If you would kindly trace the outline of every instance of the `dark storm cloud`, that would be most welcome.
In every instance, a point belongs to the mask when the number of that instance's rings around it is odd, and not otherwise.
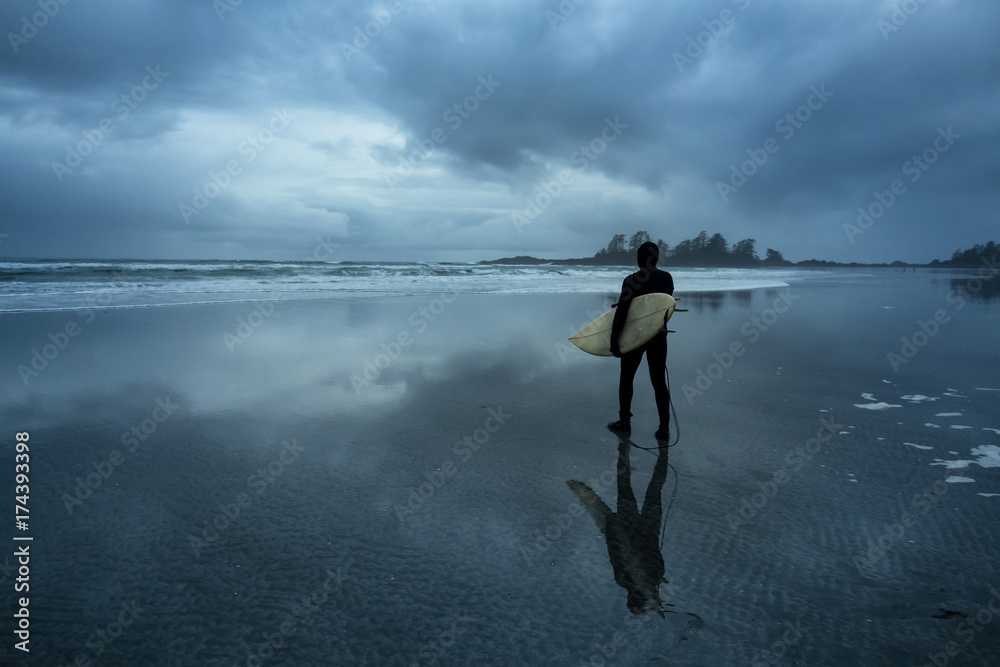
[[[672,242],[706,229],[722,231],[731,241],[750,236],[795,258],[925,261],[990,237],[997,200],[998,6],[988,2],[816,3],[754,1],[691,3],[565,1],[342,3],[185,0],[174,2],[42,2],[57,11],[25,42],[24,20],[42,11],[38,2],[10,2],[0,10],[6,40],[0,49],[0,176],[7,252],[24,256],[112,255],[297,256],[310,237],[349,215],[343,245],[354,257],[476,259],[515,251],[562,256],[590,254],[613,234],[643,228]],[[245,128],[263,127],[272,108],[289,108],[302,119],[234,184],[189,225],[177,213],[210,173],[236,158]],[[509,217],[565,168],[575,181],[534,224],[518,233]],[[906,181],[906,191],[864,235],[850,240],[843,227],[897,178]],[[58,181],[51,164],[107,117],[115,126],[78,170]],[[950,127],[959,138],[915,182],[903,167]],[[628,127],[582,170],[572,160],[602,133],[608,118]],[[157,67],[169,74],[122,120],[120,103]],[[763,150],[768,159],[723,199],[718,184]],[[410,157],[415,171],[390,188],[385,177]],[[262,220],[283,202],[291,202],[288,215]]]

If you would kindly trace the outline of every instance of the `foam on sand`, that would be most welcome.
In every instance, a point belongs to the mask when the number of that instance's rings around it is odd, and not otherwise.
[[[973,427],[965,425],[951,425],[949,426],[953,429],[969,429],[973,428]]]
[[[961,413],[951,412],[947,412],[945,413],[938,413],[934,416],[939,417],[951,417],[960,416],[963,414]]]
[[[981,492],[977,494],[984,497],[1000,497],[1000,493],[981,493]]]
[[[976,481],[974,479],[962,476],[950,476],[944,480],[949,483],[972,483]]]
[[[1000,467],[1000,446],[994,445],[984,445],[973,448],[971,451],[972,456],[979,457],[975,460],[964,460],[964,459],[949,461],[938,459],[930,465],[941,465],[950,469],[965,468],[972,464],[976,464],[984,468],[991,468]]]
[[[916,444],[914,443],[905,442],[901,444],[924,450],[930,450],[934,448],[930,446]]]
[[[888,404],[884,402],[879,402],[875,403],[859,404],[854,404],[856,407],[864,409],[873,410],[884,410],[895,407],[896,408],[901,408],[901,405],[892,404]]]
[[[949,461],[940,459],[936,459],[931,465],[940,465],[950,469],[959,469],[966,468],[975,461],[969,460],[955,460]]]
[[[991,431],[999,435],[1000,435],[1000,429],[997,429],[988,427],[984,427],[983,430]]]
[[[900,398],[914,403],[918,403],[926,401],[934,401],[939,400],[939,397],[930,397],[920,394],[916,394],[912,395],[904,395]]]
[[[982,445],[971,450],[972,455],[981,457],[975,462],[982,467],[1000,467],[1000,446],[994,445]]]

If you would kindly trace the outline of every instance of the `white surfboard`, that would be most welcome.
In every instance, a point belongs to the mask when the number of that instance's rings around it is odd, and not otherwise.
[[[665,322],[671,318],[675,308],[675,300],[669,295],[661,293],[638,296],[631,302],[624,327],[619,339],[619,346],[622,353],[630,352],[643,345],[665,328]],[[616,309],[613,308],[603,314],[568,339],[582,350],[596,356],[612,356],[610,346],[610,335]]]

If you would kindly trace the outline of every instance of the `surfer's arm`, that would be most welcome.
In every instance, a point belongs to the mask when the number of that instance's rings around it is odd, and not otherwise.
[[[622,291],[616,307],[612,326],[610,339],[610,347],[613,355],[620,358],[619,343],[619,338],[627,318],[629,307],[633,297],[633,292],[626,279],[623,283]]]

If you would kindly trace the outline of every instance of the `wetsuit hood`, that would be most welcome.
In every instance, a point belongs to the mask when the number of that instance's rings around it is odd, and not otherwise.
[[[659,251],[657,244],[650,242],[645,242],[637,249],[637,264],[640,269],[653,269],[658,261]]]

